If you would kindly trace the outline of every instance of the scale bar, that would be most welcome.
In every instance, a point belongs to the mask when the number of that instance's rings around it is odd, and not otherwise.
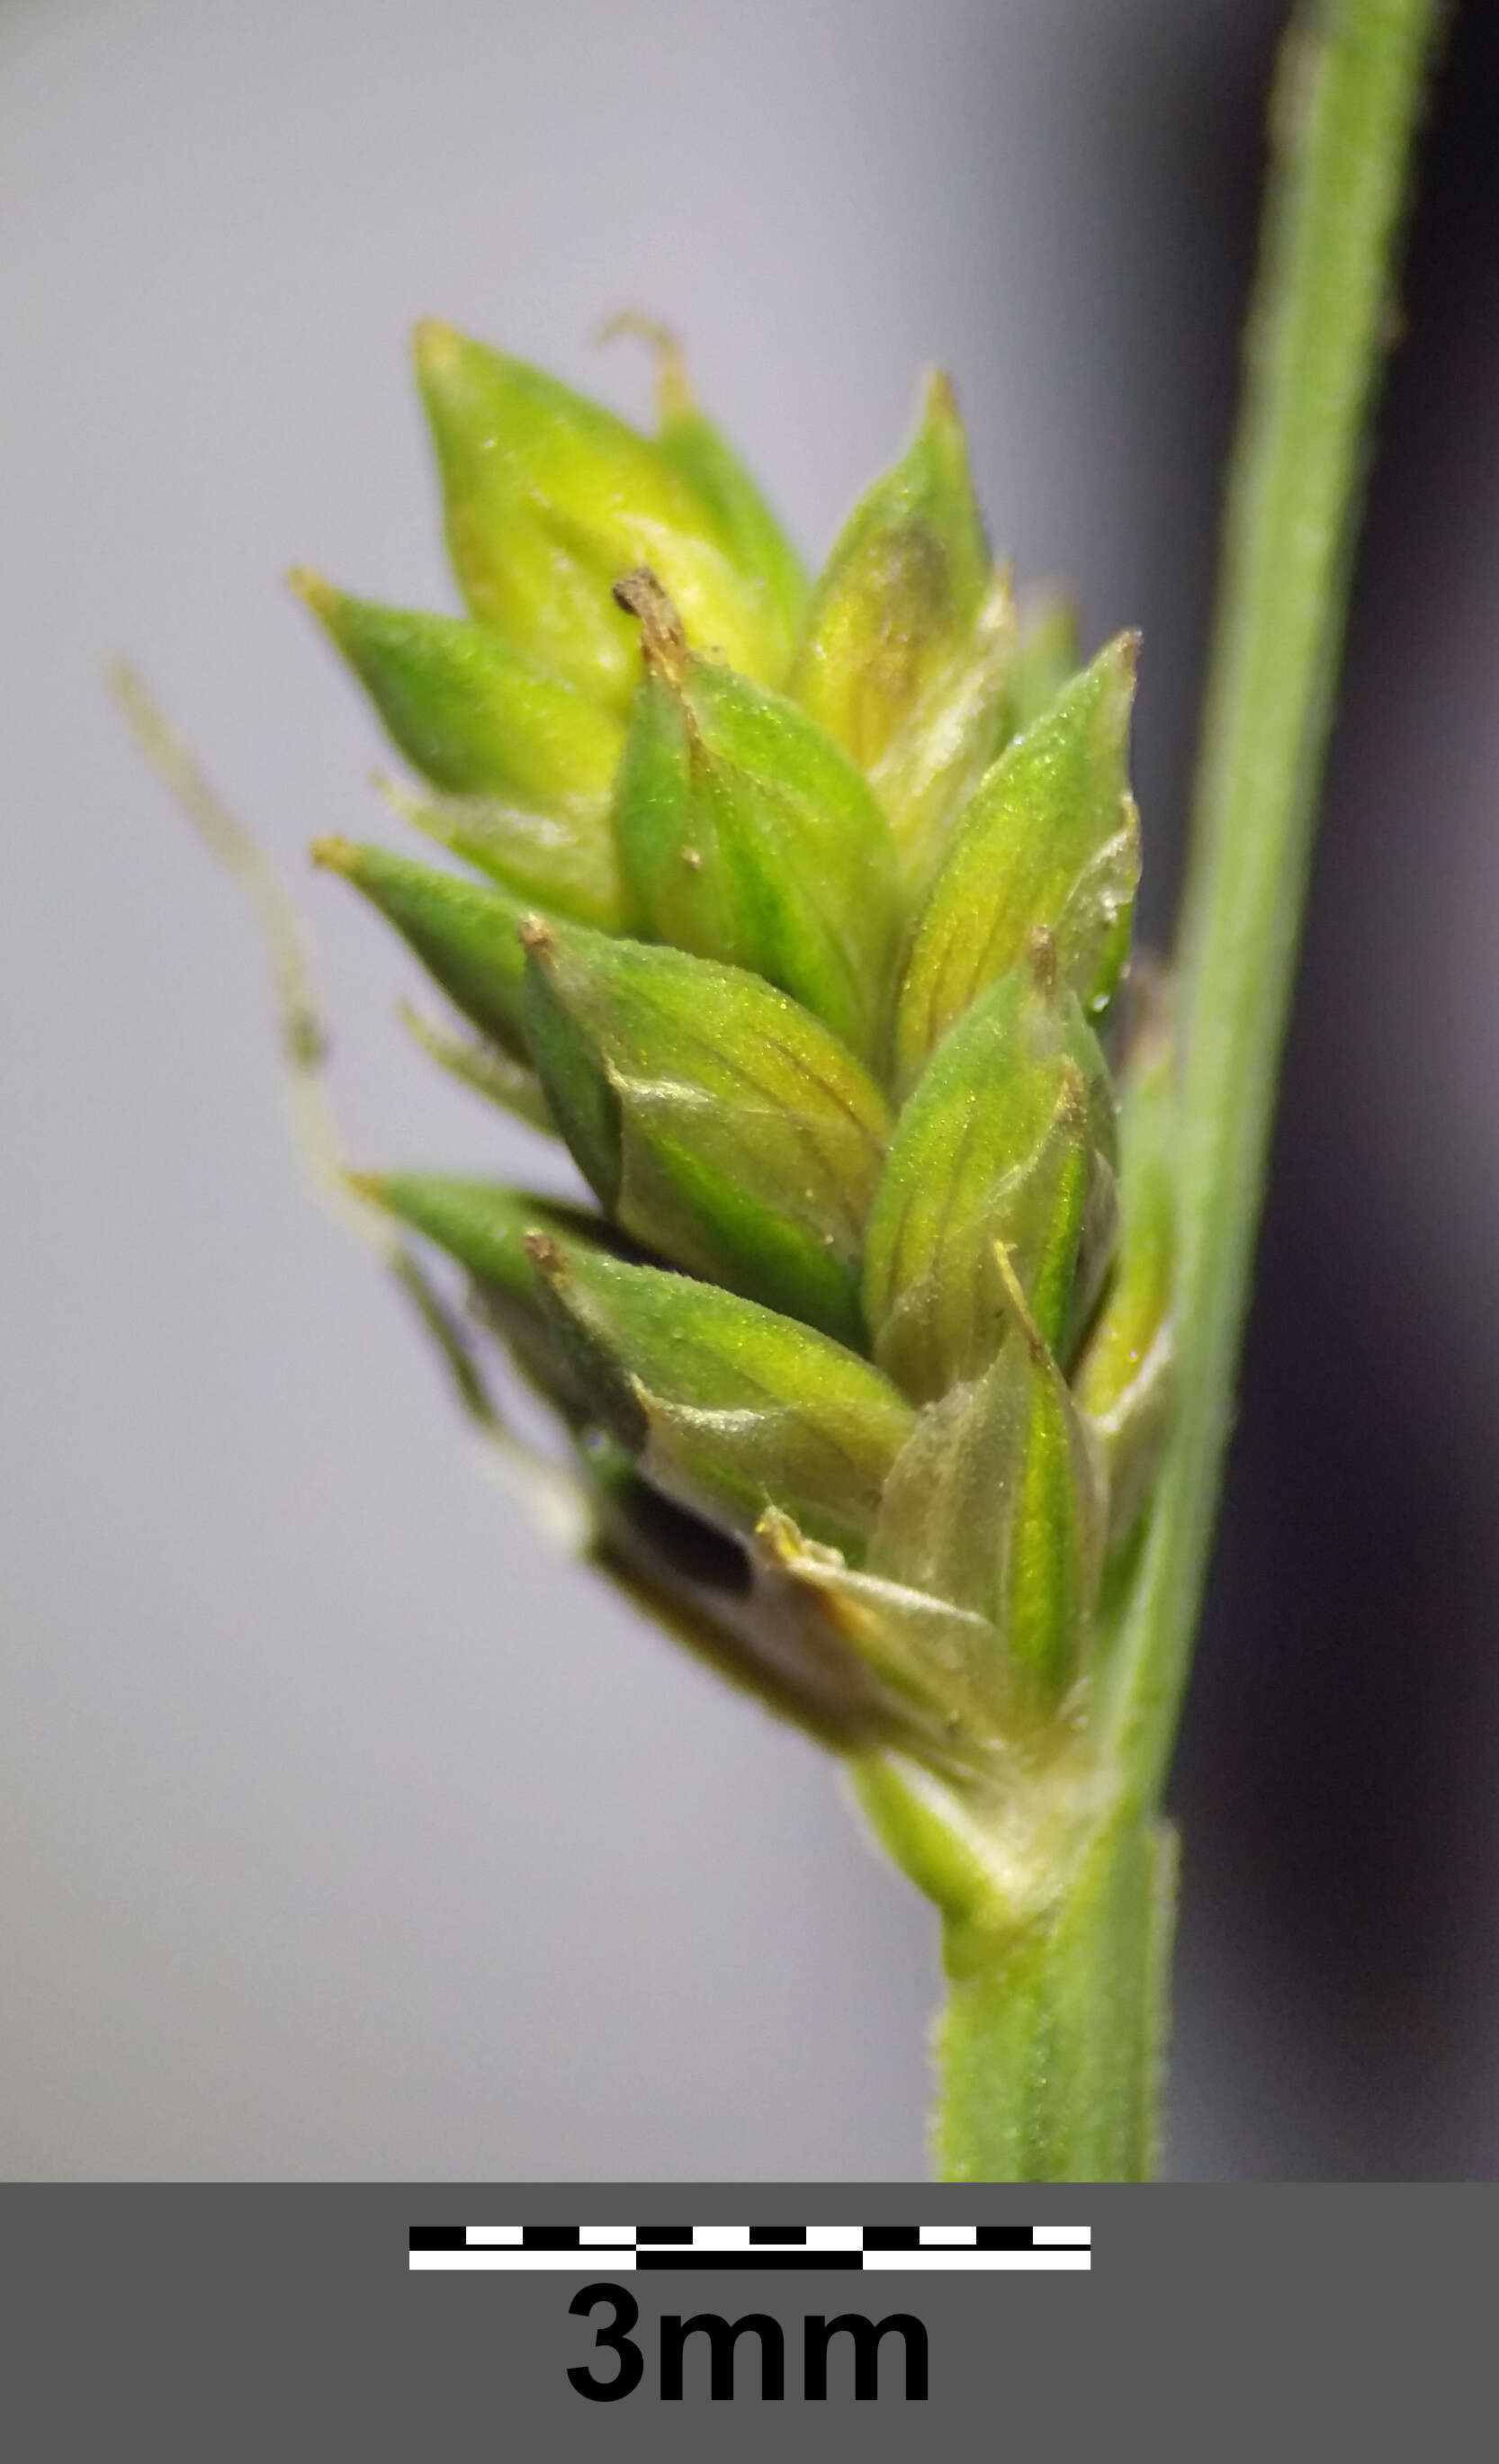
[[[1091,2240],[1088,2226],[984,2224],[897,2225],[422,2225],[408,2229],[408,2272],[620,2274],[630,2272],[1015,2272],[1079,2273],[1091,2271]]]

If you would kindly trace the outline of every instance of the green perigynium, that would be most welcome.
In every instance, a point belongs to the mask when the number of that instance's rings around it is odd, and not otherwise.
[[[467,869],[334,840],[315,848],[393,923],[473,1032],[417,1031],[468,1082],[565,1142],[598,1211],[434,1174],[361,1175],[356,1187],[466,1270],[479,1318],[557,1414],[569,1462],[594,1505],[594,1555],[662,1619],[849,1755],[864,1802],[887,1844],[943,1908],[954,1977],[1012,1975],[1032,2101],[1047,2043],[1104,2057],[1047,1961],[1066,1935],[1149,1938],[1161,1859],[1093,1738],[1121,1576],[1136,1545],[1171,1406],[1172,1064],[1160,998],[1141,1008],[1126,980],[1140,845],[1126,759],[1137,643],[1124,633],[1081,663],[1071,611],[1054,600],[1025,622],[986,539],[951,386],[932,381],[910,451],[864,497],[810,583],[760,492],[667,353],[659,434],[649,438],[530,367],[430,322],[417,352],[466,618],[408,613],[294,577],[420,783],[392,791],[397,809]],[[945,2056],[957,2074],[971,2057],[959,2013]]]

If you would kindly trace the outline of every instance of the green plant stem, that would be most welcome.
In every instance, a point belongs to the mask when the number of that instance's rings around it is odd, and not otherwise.
[[[1344,627],[1371,416],[1384,352],[1395,334],[1394,256],[1438,0],[1334,0],[1295,21],[1283,53],[1272,112],[1272,162],[1259,271],[1246,334],[1246,394],[1231,468],[1223,561],[1181,931],[1183,1067],[1179,1128],[1179,1395],[1174,1438],[1162,1471],[1144,1562],[1118,1656],[1107,1743],[1140,1803],[1158,1801],[1178,1723],[1216,1521],[1326,745]]]
[[[1040,1920],[993,1944],[950,1921],[944,1940],[952,1989],[937,2044],[945,2087],[937,2121],[935,2152],[941,2178],[959,2181],[1140,2181],[1150,2178],[1156,2160],[1177,1867],[1176,1837],[1169,1825],[1125,1814],[1097,1833],[1065,1891]]]
[[[1324,755],[1343,627],[1370,419],[1383,350],[1393,332],[1392,266],[1423,76],[1439,11],[1435,0],[1330,0],[1298,15],[1283,50],[1271,117],[1271,163],[1260,262],[1246,337],[1245,396],[1233,458],[1182,927],[1178,1409],[1137,1579],[1095,1706],[1096,1748],[1118,1810],[1044,1918],[981,1956],[952,1923],[946,1935],[954,1998],[938,2043],[943,2083],[935,2136],[943,2171],[967,2179],[1140,2178],[1157,2137],[1161,1995],[1170,1922],[1147,1847],[1169,1763],[1208,1563],[1224,1459]]]

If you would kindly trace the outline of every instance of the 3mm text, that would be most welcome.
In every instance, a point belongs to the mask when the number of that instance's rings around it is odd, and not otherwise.
[[[827,2400],[830,2346],[839,2339],[837,2370],[849,2367],[845,2355],[850,2347],[852,2393],[856,2400],[872,2401],[880,2395],[880,2348],[887,2339],[896,2340],[885,2364],[886,2392],[892,2392],[902,2347],[904,2401],[928,2400],[928,2338],[922,2321],[899,2311],[875,2321],[859,2314],[806,2315],[802,2321],[802,2394],[805,2401]],[[779,2402],[785,2398],[786,2339],[781,2321],[765,2313],[751,2312],[733,2321],[704,2311],[693,2316],[664,2315],[659,2321],[658,2393],[663,2402],[684,2399],[684,2362],[691,2340],[704,2340],[708,2356],[708,2391],[712,2401],[732,2401],[737,2392],[736,2358],[741,2338],[758,2343],[760,2400]],[[582,2288],[569,2304],[570,2314],[586,2318],[606,2303],[613,2314],[595,2329],[594,2353],[610,2358],[607,2367],[579,2365],[566,2372],[574,2388],[589,2402],[608,2403],[626,2399],[643,2385],[647,2354],[631,2333],[639,2322],[639,2305],[629,2292],[618,2283],[596,2282]]]

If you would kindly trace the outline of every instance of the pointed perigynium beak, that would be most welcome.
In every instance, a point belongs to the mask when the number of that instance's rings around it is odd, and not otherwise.
[[[433,785],[451,796],[505,798],[543,814],[606,812],[623,741],[620,721],[560,673],[523,655],[492,628],[459,619],[393,607],[339,591],[304,567],[287,577],[368,693],[396,748]]]
[[[523,1058],[525,1051],[522,1011],[525,957],[518,935],[527,910],[495,884],[479,884],[394,854],[382,847],[331,838],[313,843],[313,862],[348,879],[391,923],[457,1009],[501,1048]]]
[[[897,1082],[908,1090],[945,1032],[990,982],[1017,962],[1038,925],[1053,934],[1063,977],[1094,1018],[1106,1009],[1122,973],[1139,869],[1138,824],[1127,784],[1126,755],[1138,637],[1122,633],[1067,685],[1049,711],[1010,745],[988,772],[958,824],[917,924],[898,997],[894,1046]]]
[[[452,560],[472,613],[522,651],[619,711],[628,707],[636,673],[629,626],[613,602],[612,585],[621,574],[645,561],[654,566],[697,642],[716,645],[745,673],[779,676],[790,649],[781,619],[761,585],[738,572],[726,524],[673,461],[624,423],[538,370],[466,338],[441,321],[428,320],[416,330],[416,364],[436,451]]]
[[[1022,961],[991,984],[945,1037],[901,1114],[871,1215],[865,1248],[864,1297],[876,1359],[916,1398],[926,1402],[985,1371],[1013,1314],[997,1261],[1004,1255],[1048,1344],[1062,1349],[1091,1203],[1100,1179],[1112,1182],[1115,1153],[1112,1089],[1102,1054],[1072,991],[1059,979],[1052,936],[1038,932]],[[1089,1263],[1093,1293],[1101,1261]]]
[[[627,1264],[540,1232],[527,1236],[526,1250],[545,1291],[560,1347],[600,1405],[600,1417],[664,1489],[748,1535],[772,1499],[817,1537],[857,1563],[873,1524],[885,1481],[915,1422],[911,1408],[876,1370],[827,1337],[730,1292],[650,1266]]]
[[[677,1265],[772,1306],[857,1346],[862,1338],[857,1277],[865,1220],[883,1162],[891,1117],[880,1089],[844,1045],[809,1013],[747,971],[697,959],[676,950],[530,919],[520,929],[526,956],[525,1024],[528,1045],[564,1139],[606,1210],[633,1237]]]
[[[640,621],[645,670],[617,785],[615,823],[624,872],[642,926],[652,937],[756,973],[812,1011],[866,1061],[873,1059],[883,1024],[881,999],[897,926],[894,847],[886,817],[860,771],[792,701],[692,652],[673,606],[647,570],[625,579],[617,594]]]
[[[867,771],[881,760],[937,678],[967,646],[990,582],[990,558],[968,462],[966,442],[949,380],[939,375],[928,380],[916,438],[901,462],[871,490],[849,519],[817,586],[793,673],[793,690],[814,719]]]

